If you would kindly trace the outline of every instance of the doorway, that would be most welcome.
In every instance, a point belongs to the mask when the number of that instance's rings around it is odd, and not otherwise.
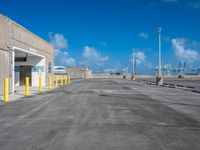
[[[32,84],[31,80],[32,82],[32,77],[31,79],[32,75],[31,77],[32,70],[32,66],[20,66],[20,86],[24,86],[25,84],[25,78],[28,77],[29,77],[29,83],[30,87]]]

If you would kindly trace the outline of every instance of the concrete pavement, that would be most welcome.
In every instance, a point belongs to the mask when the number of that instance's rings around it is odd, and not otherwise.
[[[21,87],[15,87],[15,91],[14,94],[9,94],[9,101],[10,101],[13,102],[11,101],[21,100],[24,96],[25,98],[25,87],[23,86],[19,86]],[[39,93],[39,87],[34,87],[30,86],[29,89],[29,95],[31,96],[38,95]],[[0,95],[0,105],[3,103],[4,95]],[[45,92],[49,91],[48,87],[43,87],[43,92]],[[50,90],[52,90],[56,87],[54,87]]]
[[[179,88],[191,91],[198,92],[200,93],[200,79],[199,77],[193,78],[188,78],[188,77],[183,79],[177,78],[170,78],[164,77],[164,85],[167,86]],[[154,78],[140,78],[136,80],[139,81],[144,81],[148,82],[156,84],[154,83],[156,83],[156,79]]]
[[[199,94],[187,91],[147,85],[143,83],[118,79],[91,79],[87,80],[73,81],[72,85],[42,94],[43,95],[34,96],[0,106],[0,149],[5,150],[200,150],[200,105]]]

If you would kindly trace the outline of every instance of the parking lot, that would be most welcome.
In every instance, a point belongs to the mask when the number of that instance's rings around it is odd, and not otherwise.
[[[167,86],[181,88],[187,90],[193,91],[196,92],[200,92],[200,78],[182,78],[184,79],[176,78],[164,78],[164,86]],[[136,80],[139,81],[143,81],[147,82],[151,84],[156,84],[156,79],[154,78],[140,78]]]
[[[200,150],[200,106],[199,93],[170,88],[154,86],[142,82],[117,79],[89,79],[87,80],[72,81],[71,86],[67,86],[39,95],[21,99],[4,105],[0,105],[0,149],[5,150],[58,150],[149,150]]]

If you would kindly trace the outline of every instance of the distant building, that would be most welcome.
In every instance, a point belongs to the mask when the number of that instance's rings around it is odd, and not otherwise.
[[[67,74],[68,74],[72,77],[70,78],[77,79],[82,79],[87,78],[87,76],[92,74],[92,72],[89,68],[85,67],[72,67],[74,68],[71,67],[66,69]]]
[[[26,29],[12,20],[0,14],[0,95],[4,94],[3,93],[3,87],[4,83],[3,82],[5,77],[9,78],[9,87],[10,93],[14,93],[15,86],[25,86],[25,77],[30,77],[30,86],[39,86],[39,75],[41,75],[43,80],[43,86],[45,86],[47,81],[47,77],[54,74],[53,72],[54,60],[54,50],[52,46],[47,42],[31,32]]]
[[[62,66],[54,66],[54,74],[57,75],[63,75],[67,74],[66,69],[66,67]]]

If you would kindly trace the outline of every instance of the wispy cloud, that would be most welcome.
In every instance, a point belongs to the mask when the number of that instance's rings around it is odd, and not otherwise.
[[[190,41],[184,38],[174,38],[176,39],[172,39],[172,45],[175,51],[175,54],[179,60],[187,61],[191,63],[200,59],[200,55],[198,51],[194,49],[188,47],[188,45],[192,46],[191,43],[187,43]]]
[[[55,59],[58,64],[58,65],[71,66],[75,66],[76,64],[76,60],[74,58],[70,57],[69,53],[66,51],[68,47],[68,43],[67,39],[65,39],[63,35],[58,33],[52,34],[54,33],[49,33],[49,42],[53,45],[54,49],[54,51]]]
[[[102,55],[98,50],[93,47],[87,46],[86,47],[85,45],[84,50],[82,55],[84,60],[83,63],[83,64],[92,66],[96,65],[97,66],[102,66],[106,64],[106,63],[109,59],[109,57],[107,56],[102,56]]]
[[[196,1],[192,1],[194,2],[190,1],[186,4],[189,4],[187,5],[196,9],[199,9],[200,7],[200,1],[198,0]]]
[[[138,65],[142,64],[140,63],[146,62],[146,56],[144,52],[143,52],[139,49],[133,49],[134,52],[132,54],[134,59],[137,59],[135,60],[137,64]],[[131,62],[133,62],[132,58],[131,57]]]
[[[184,7],[186,7],[198,9],[200,8],[200,0],[187,0],[189,1],[185,0],[161,0],[166,3],[171,3],[178,4]]]
[[[59,49],[68,48],[68,42],[67,41],[62,34],[57,33],[53,34],[54,33],[49,33],[49,38],[50,42],[54,47],[55,49]]]
[[[149,35],[145,32],[143,31],[139,33],[138,36],[142,38],[148,39],[149,37]]]

